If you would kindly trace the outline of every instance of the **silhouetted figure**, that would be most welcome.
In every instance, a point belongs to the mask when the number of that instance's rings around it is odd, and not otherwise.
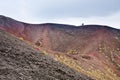
[[[82,26],[84,26],[84,23],[82,23]]]

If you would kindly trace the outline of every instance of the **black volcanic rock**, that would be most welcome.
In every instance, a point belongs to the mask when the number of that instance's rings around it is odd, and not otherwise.
[[[13,36],[1,30],[0,31],[0,80],[92,80],[92,79],[71,69],[60,63],[53,60],[51,57],[47,56],[46,56],[42,53],[34,50],[31,46],[24,42],[20,40],[19,40]]]

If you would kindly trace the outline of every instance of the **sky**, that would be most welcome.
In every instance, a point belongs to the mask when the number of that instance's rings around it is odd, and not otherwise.
[[[43,23],[59,23],[64,24],[77,25],[77,26],[82,24],[83,22],[85,25],[90,24],[107,25],[112,27],[119,28],[120,30],[120,4],[120,0],[0,0],[0,15],[2,15],[13,18],[14,19],[24,22],[36,24]]]

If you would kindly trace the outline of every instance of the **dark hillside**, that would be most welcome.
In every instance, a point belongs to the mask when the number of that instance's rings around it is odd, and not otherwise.
[[[46,56],[42,53],[34,50],[31,46],[24,42],[20,40],[19,40],[13,36],[1,30],[0,31],[0,80],[91,80],[91,79],[82,74],[79,73],[71,69],[60,63],[55,61],[51,58],[48,56]]]

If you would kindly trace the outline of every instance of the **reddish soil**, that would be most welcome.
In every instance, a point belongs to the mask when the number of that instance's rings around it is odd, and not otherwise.
[[[120,73],[118,64],[120,64],[120,30],[112,28],[107,26],[97,25],[90,25],[78,26],[59,24],[54,24],[50,23],[42,24],[31,24],[20,22],[10,18],[4,16],[0,16],[0,29],[4,30],[13,34],[17,36],[17,37],[21,37],[25,40],[30,42],[34,44],[40,48],[42,51],[42,49],[48,52],[57,54],[58,53],[63,54],[73,59],[74,60],[76,60],[86,68],[89,68],[85,66],[89,66],[93,65],[94,69],[98,69],[104,72],[106,72],[105,68],[106,66],[110,68],[114,71],[114,73],[120,76]],[[86,63],[80,63],[84,61]],[[71,53],[70,51],[71,49]]]

